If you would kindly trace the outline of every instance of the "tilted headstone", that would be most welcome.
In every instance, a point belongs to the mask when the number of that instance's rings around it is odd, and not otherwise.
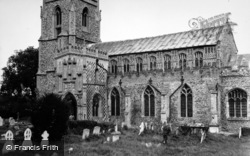
[[[144,132],[145,126],[143,121],[140,126],[140,130],[138,135],[140,135]]]
[[[93,132],[94,135],[100,135],[100,127],[99,126],[95,126]]]
[[[112,138],[112,142],[114,142],[118,141],[120,137],[118,136],[120,135],[113,135]]]
[[[45,130],[41,136],[42,136],[42,140],[40,145],[42,146],[40,147],[47,146],[49,145],[49,141],[48,136],[49,138],[49,133]]]
[[[87,138],[88,136],[89,138],[90,130],[88,129],[84,129],[83,131],[82,138],[83,140]]]
[[[0,119],[0,126],[3,126],[3,120],[1,116]]]
[[[32,135],[32,133],[30,129],[28,128],[27,128],[24,133],[24,140],[22,144],[22,146],[33,146],[31,139]]]
[[[13,140],[14,136],[12,131],[10,130],[8,130],[5,135],[5,139],[6,141],[4,145],[3,144],[2,154],[5,154],[9,152],[14,151],[14,147]]]

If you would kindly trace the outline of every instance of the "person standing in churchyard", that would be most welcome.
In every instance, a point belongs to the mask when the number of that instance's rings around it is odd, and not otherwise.
[[[167,140],[169,135],[171,131],[171,124],[170,123],[168,124],[165,122],[164,121],[162,128],[162,130],[163,134],[162,132],[163,136],[163,143],[166,144],[167,144]]]

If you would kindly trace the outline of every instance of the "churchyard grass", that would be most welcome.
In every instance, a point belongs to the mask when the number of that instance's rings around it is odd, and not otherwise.
[[[82,140],[82,136],[78,135],[69,135],[65,136],[65,155],[76,156],[80,155],[83,156],[95,156],[99,155],[110,156],[110,155],[125,156],[155,155],[164,156],[162,155],[180,156],[191,155],[189,156],[197,155],[201,155],[203,156],[208,155],[227,156],[232,155],[238,156],[239,151],[239,147],[242,142],[246,141],[246,138],[238,139],[237,136],[226,136],[219,134],[209,134],[202,144],[200,144],[200,135],[180,136],[170,136],[167,144],[162,144],[162,136],[159,134],[143,134],[142,136],[138,136],[138,130],[129,130],[125,131],[122,131],[121,138],[116,142],[106,142],[107,134],[93,137],[86,140]],[[71,151],[69,152],[70,147]]]

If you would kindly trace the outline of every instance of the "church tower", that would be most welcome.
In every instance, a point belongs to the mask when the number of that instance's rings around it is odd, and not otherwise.
[[[54,93],[62,95],[64,99],[68,101],[70,113],[76,120],[93,119],[99,120],[106,117],[106,85],[107,72],[104,70],[108,68],[108,57],[107,53],[96,49],[88,48],[88,44],[100,42],[100,23],[101,19],[99,7],[99,0],[43,0],[43,5],[41,8],[41,36],[39,40],[39,67],[37,75],[37,87],[40,94],[53,92]],[[96,66],[96,60],[99,60],[99,66]],[[99,69],[98,67],[103,67]]]

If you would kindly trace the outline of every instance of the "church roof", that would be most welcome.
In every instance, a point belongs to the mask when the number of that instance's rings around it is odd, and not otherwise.
[[[159,36],[143,38],[135,39],[121,41],[105,42],[89,45],[93,48],[101,49],[102,50],[107,51],[109,56],[116,55],[125,54],[136,53],[151,52],[156,51],[171,50],[183,48],[202,46],[209,45],[216,45],[221,33],[224,26],[218,26],[220,27],[215,27],[203,29],[189,31],[170,34],[163,35]]]

